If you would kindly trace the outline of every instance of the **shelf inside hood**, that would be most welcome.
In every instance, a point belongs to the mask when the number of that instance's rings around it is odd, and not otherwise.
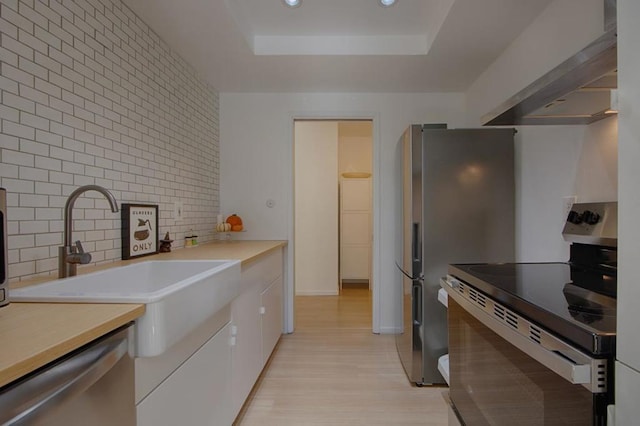
[[[617,39],[615,29],[612,29],[585,48],[512,97],[492,112],[484,116],[482,120],[485,125],[588,124],[609,116],[611,101],[611,90],[617,88]]]
[[[551,119],[564,117],[569,118],[579,118],[588,120],[593,117],[603,117],[613,112],[611,110],[611,90],[617,89],[617,72],[613,71],[591,83],[549,103],[527,115],[528,119]]]

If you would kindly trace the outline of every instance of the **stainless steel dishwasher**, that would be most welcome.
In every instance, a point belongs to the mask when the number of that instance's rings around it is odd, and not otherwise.
[[[133,359],[129,353],[129,341],[130,325],[126,325],[102,337],[0,389],[0,425],[59,426],[87,425],[98,426],[132,426],[136,424],[134,393],[134,368]]]

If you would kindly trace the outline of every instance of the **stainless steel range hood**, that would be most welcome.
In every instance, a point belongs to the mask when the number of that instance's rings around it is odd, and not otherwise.
[[[617,88],[617,43],[615,15],[616,11],[615,0],[605,0],[605,34],[509,99],[493,111],[481,118],[484,125],[521,125],[586,124],[608,117],[611,112],[611,90]]]

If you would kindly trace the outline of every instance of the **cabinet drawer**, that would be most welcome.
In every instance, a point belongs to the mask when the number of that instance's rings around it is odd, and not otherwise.
[[[277,278],[282,275],[283,265],[283,260],[282,249],[278,249],[270,253],[264,261],[264,276],[263,289],[267,287]]]
[[[278,248],[259,258],[247,267],[242,270],[241,280],[244,286],[247,288],[259,282],[261,291],[265,289],[277,278],[282,275],[283,267],[283,252],[282,248]]]
[[[342,247],[341,256],[341,270],[340,279],[370,279],[370,247],[348,246],[346,247]]]

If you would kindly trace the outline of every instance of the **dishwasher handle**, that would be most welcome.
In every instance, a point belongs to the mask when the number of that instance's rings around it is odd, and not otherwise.
[[[128,324],[124,329],[120,329],[94,342],[63,359],[40,372],[36,372],[14,384],[9,385],[0,394],[0,425],[7,426],[30,425],[37,419],[45,416],[53,409],[76,397],[95,383],[111,369],[128,351]]]

